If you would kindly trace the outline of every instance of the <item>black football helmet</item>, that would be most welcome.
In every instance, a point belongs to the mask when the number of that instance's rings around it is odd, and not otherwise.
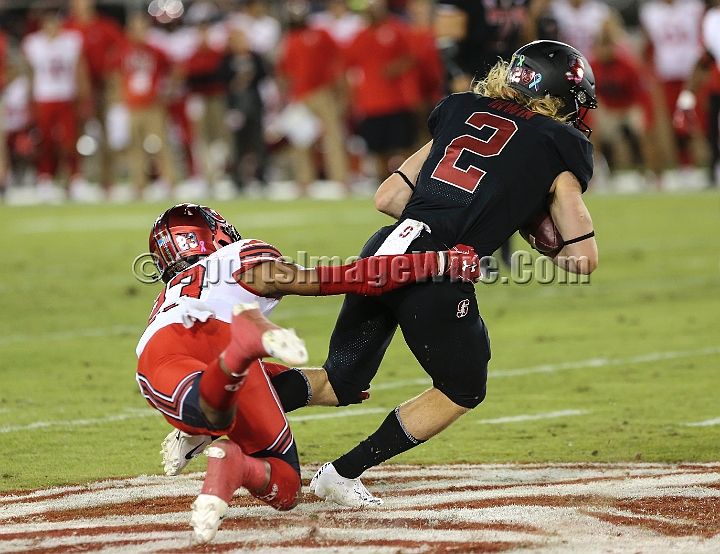
[[[592,131],[583,121],[589,109],[597,108],[594,74],[588,61],[578,50],[567,44],[561,42],[548,40],[539,40],[523,46],[513,54],[507,78],[507,85],[527,96],[540,99],[549,96],[557,97],[564,101],[564,105],[559,111],[559,115],[570,116],[571,124],[589,137]]]

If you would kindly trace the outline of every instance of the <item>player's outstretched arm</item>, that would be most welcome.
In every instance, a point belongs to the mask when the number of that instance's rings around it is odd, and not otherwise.
[[[561,236],[568,242],[553,260],[560,267],[572,273],[590,274],[598,266],[598,248],[593,234],[593,225],[591,217],[582,199],[582,189],[576,177],[570,172],[563,172],[556,179],[551,188],[552,200],[550,206],[550,211],[553,220]],[[576,242],[572,242],[576,239],[583,239]]]
[[[406,285],[441,275],[449,275],[451,279],[468,282],[477,282],[480,278],[480,266],[478,257],[471,247],[459,245],[447,251],[368,257],[343,266],[322,266],[307,268],[277,260],[264,262],[244,272],[235,275],[237,282],[259,296],[274,297],[289,295],[316,296],[343,294],[359,294],[369,296],[377,296]]]
[[[384,181],[378,189],[374,198],[376,209],[396,219],[400,217],[413,192],[416,181],[421,169],[429,154],[432,144],[432,140],[404,162],[398,170],[403,174],[394,173]],[[410,183],[406,182],[402,175],[407,178]]]

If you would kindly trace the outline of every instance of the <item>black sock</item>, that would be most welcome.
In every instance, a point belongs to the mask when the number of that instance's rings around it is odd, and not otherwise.
[[[388,415],[376,432],[358,445],[349,452],[332,462],[337,472],[342,476],[348,478],[357,478],[367,469],[377,465],[424,442],[413,437],[406,431],[401,422],[397,408]]]
[[[284,371],[272,377],[271,382],[277,393],[285,412],[288,413],[299,408],[306,406],[311,399],[312,393],[310,385],[305,375],[299,369],[293,368],[287,371]]]

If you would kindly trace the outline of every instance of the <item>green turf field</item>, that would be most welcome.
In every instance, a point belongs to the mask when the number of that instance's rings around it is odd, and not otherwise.
[[[590,196],[586,200],[595,220],[601,263],[589,286],[545,285],[477,285],[480,310],[490,330],[493,351],[487,400],[438,437],[396,459],[401,462],[612,461],[720,461],[720,198],[717,193],[678,195]],[[159,444],[170,428],[142,399],[134,378],[136,345],[159,286],[141,285],[131,274],[131,261],[147,249],[147,235],[154,219],[167,205],[0,207],[4,257],[0,272],[0,491],[82,482],[99,478],[160,472]],[[373,211],[371,200],[337,202],[298,201],[289,203],[246,201],[212,204],[244,234],[271,242],[286,254],[352,256],[387,218]],[[291,420],[303,462],[329,461],[372,431],[395,405],[425,390],[424,374],[397,335],[374,384],[370,401],[352,408],[314,408],[294,412]],[[295,327],[307,343],[313,365],[322,364],[341,298],[286,298],[272,317],[282,325]],[[205,461],[197,460],[189,468],[201,471]],[[714,420],[715,425],[683,425]]]

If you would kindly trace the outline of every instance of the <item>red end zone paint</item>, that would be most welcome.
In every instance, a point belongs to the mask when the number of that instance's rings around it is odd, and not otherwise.
[[[411,466],[386,466],[367,472],[364,482],[386,502],[381,508],[362,510],[342,509],[306,493],[301,504],[292,512],[278,513],[245,494],[237,494],[215,540],[209,546],[192,548],[204,552],[231,552],[291,548],[295,551],[329,551],[341,553],[492,552],[529,548],[534,552],[720,552],[720,464],[613,464]],[[195,473],[177,477],[149,476],[28,492],[0,495],[0,551],[41,553],[117,551],[176,552],[190,548],[190,505],[200,490],[203,474]],[[303,467],[304,485],[317,467]]]

